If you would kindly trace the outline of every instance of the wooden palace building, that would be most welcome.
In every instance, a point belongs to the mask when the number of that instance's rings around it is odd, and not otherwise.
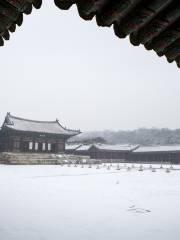
[[[173,145],[169,146],[143,146],[136,149],[132,152],[131,153],[129,159],[132,162],[151,163],[163,163],[180,164],[180,146],[178,145]]]
[[[21,118],[13,116],[9,113],[7,113],[3,124],[0,130],[0,152],[27,152],[34,153],[32,152],[43,153],[60,153],[65,151],[65,144],[66,140],[73,136],[80,134],[80,130],[71,130],[64,127],[60,124],[58,120],[52,121],[38,121],[26,119]]]

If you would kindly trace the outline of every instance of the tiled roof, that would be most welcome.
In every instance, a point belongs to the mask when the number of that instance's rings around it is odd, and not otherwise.
[[[145,153],[150,152],[148,153],[155,152],[175,152],[180,151],[180,147],[179,145],[176,145],[172,146],[154,146],[144,147],[140,147],[133,151],[133,153]]]
[[[138,148],[138,145],[129,145],[125,144],[121,145],[117,144],[113,145],[103,144],[96,144],[94,145],[98,150],[113,151],[126,151],[124,152],[128,151],[126,152],[132,151],[137,148]]]
[[[77,153],[79,151],[87,151],[94,145],[91,144],[89,145],[82,145],[76,149]]]
[[[113,25],[115,33],[119,38],[124,38],[129,35],[131,43],[136,46],[143,44],[146,49],[155,51],[160,56],[166,56],[169,63],[175,61],[180,68],[180,1],[178,0],[54,0],[56,5],[61,9],[69,9],[74,4],[76,4],[81,17],[86,20],[91,20],[95,15],[98,26],[107,26],[109,27]],[[16,25],[21,25],[23,20],[23,13],[30,14],[33,7],[40,8],[43,0],[0,0],[0,45],[4,45],[4,39],[9,40],[9,31],[14,32],[16,28]]]
[[[79,147],[83,145],[81,144],[66,144],[65,149],[66,150],[75,150],[79,148]]]
[[[19,131],[30,132],[46,133],[53,134],[65,135],[70,136],[74,136],[80,133],[80,131],[78,130],[70,130],[63,127],[62,126],[59,122],[58,120],[54,121],[38,121],[26,119],[21,118],[13,116],[12,115],[8,113],[6,117],[2,129],[3,127]]]
[[[72,4],[76,4],[81,17],[86,20],[91,20],[95,15],[98,26],[109,26],[113,25],[115,33],[119,38],[124,38],[129,35],[131,43],[136,46],[143,44],[147,50],[153,50],[160,56],[165,55],[168,61],[171,62],[175,61],[180,68],[180,1],[178,0],[55,0],[55,4],[61,9],[69,9]]]
[[[138,145],[126,145],[128,144],[121,145],[117,144],[113,145],[107,144],[91,144],[87,145],[83,145],[77,148],[76,151],[86,151],[90,150],[93,146],[94,147],[98,150],[101,151],[118,151],[127,152],[132,151],[137,148],[138,148]]]
[[[4,39],[7,40],[9,40],[10,36],[10,32],[14,32],[16,29],[16,25],[21,26],[21,25],[23,21],[23,14],[30,14],[32,11],[33,7],[38,9],[39,8],[41,7],[42,1],[43,0],[0,0],[0,46],[3,46],[4,44]]]

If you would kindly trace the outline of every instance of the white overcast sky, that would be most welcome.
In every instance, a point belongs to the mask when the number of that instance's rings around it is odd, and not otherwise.
[[[180,96],[180,71],[175,64],[168,64],[165,58],[158,58],[154,52],[148,52],[142,47],[133,47],[128,40],[121,40],[115,37],[112,29],[98,27],[94,21],[87,22],[80,18],[75,6],[68,11],[62,11],[57,8],[52,1],[45,1],[40,10],[34,10],[32,15],[26,16],[22,27],[17,29],[17,32],[11,35],[11,40],[5,43],[5,47],[0,48],[1,79],[0,84],[1,89],[0,100],[0,121],[2,122],[7,111],[15,115],[26,118],[41,120],[53,120],[57,118],[66,126],[72,128],[79,128],[83,131],[110,129],[116,130],[123,129],[134,129],[140,127],[159,127],[180,128],[180,114],[179,110]]]

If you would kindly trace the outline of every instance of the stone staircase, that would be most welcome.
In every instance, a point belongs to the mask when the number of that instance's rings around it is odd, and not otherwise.
[[[23,153],[5,152],[1,152],[0,155],[0,164],[17,165],[51,165],[70,164],[94,164],[98,163],[98,164],[102,161],[94,159],[90,159],[90,157],[86,156],[70,155],[62,153],[62,154],[39,153]]]
[[[44,165],[52,165],[61,164],[61,160],[60,160],[58,155],[54,154],[38,153],[20,153],[2,152],[4,153],[0,153],[0,164],[4,164],[19,165],[39,165],[37,164]]]

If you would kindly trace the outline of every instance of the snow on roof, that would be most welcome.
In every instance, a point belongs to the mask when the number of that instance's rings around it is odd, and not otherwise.
[[[113,145],[101,144],[95,144],[94,146],[100,150],[105,150],[109,151],[107,150],[116,151],[131,151],[137,148],[139,146],[135,145],[130,145],[126,144],[122,145],[117,144]]]
[[[92,144],[88,145],[83,145],[76,149],[76,151],[88,151],[91,147],[95,146],[94,147],[99,150],[110,151],[131,151],[137,148],[139,146],[135,145],[121,145],[115,144],[117,145],[100,144]]]
[[[30,132],[46,133],[57,134],[72,136],[76,135],[80,133],[80,131],[66,129],[60,124],[58,120],[54,121],[40,121],[25,119],[13,116],[9,113],[8,113],[5,119],[3,126],[14,130]]]
[[[156,146],[144,147],[140,147],[133,151],[135,153],[151,152],[171,152],[180,151],[180,145],[176,145],[172,146]]]
[[[66,150],[75,150],[81,146],[83,145],[81,144],[66,144],[65,149]]]
[[[76,151],[87,151],[92,147],[92,143],[91,145],[81,145],[78,149],[77,147]]]

